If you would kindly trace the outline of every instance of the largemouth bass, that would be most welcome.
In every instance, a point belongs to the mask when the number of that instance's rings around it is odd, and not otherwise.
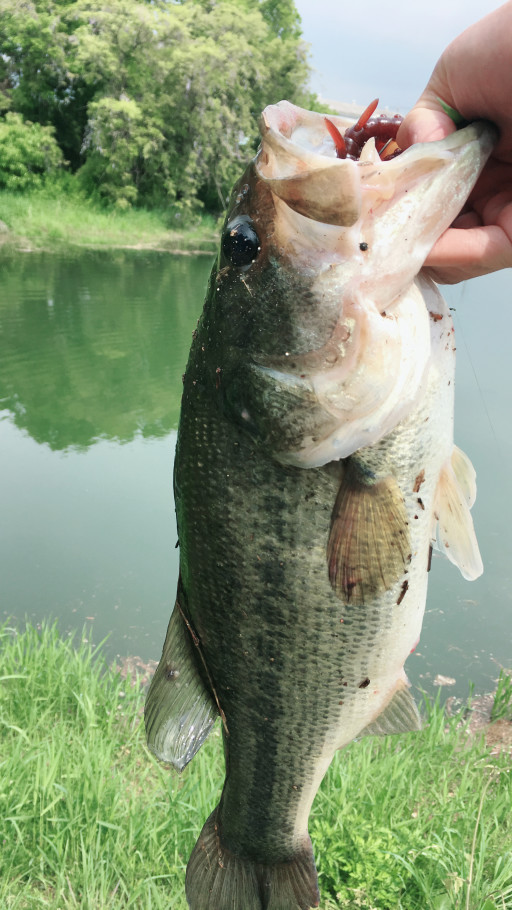
[[[234,190],[206,300],[186,370],[175,467],[175,493],[179,536],[181,577],[162,657],[147,698],[146,723],[150,749],[180,770],[196,753],[220,713],[226,754],[226,777],[220,803],[206,822],[187,866],[186,893],[191,910],[302,910],[319,905],[319,892],[307,821],[313,799],[336,750],[360,736],[419,729],[419,715],[406,680],[403,663],[420,638],[431,550],[434,540],[469,580],[483,571],[469,508],[475,499],[475,475],[469,460],[453,443],[454,335],[450,313],[438,290],[421,269],[429,249],[461,209],[497,138],[490,124],[474,123],[438,142],[415,146],[389,161],[380,160],[373,138],[364,144],[359,160],[340,160],[323,117],[283,102],[263,112],[261,149]],[[330,123],[342,131],[350,122],[333,116]]]

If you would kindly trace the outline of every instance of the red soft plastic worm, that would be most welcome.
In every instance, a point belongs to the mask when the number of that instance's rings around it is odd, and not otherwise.
[[[334,142],[338,158],[348,158],[354,160],[358,160],[364,145],[369,138],[375,137],[377,150],[379,155],[391,140],[395,140],[398,130],[403,118],[397,114],[391,118],[384,115],[372,118],[373,113],[378,105],[378,99],[375,99],[365,110],[354,125],[347,128],[343,136],[336,127],[328,118],[324,118],[328,130]],[[401,153],[397,147],[394,152],[386,157],[391,158]]]

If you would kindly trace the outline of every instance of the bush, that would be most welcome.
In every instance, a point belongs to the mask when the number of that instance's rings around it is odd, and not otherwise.
[[[125,96],[118,99],[106,97],[89,105],[89,120],[87,132],[82,151],[88,157],[80,172],[80,179],[87,192],[119,208],[125,208],[145,198],[149,184],[162,201],[174,200],[174,187],[169,176],[168,159],[165,148],[165,138],[155,125],[148,122],[141,107],[133,100]]]
[[[0,123],[0,188],[11,190],[23,191],[41,186],[47,176],[54,175],[64,164],[63,155],[55,139],[53,127],[42,125],[28,121],[24,122],[20,114],[8,112]]]

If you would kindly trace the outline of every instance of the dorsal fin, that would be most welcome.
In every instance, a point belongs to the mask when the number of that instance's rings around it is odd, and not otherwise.
[[[345,601],[356,604],[364,604],[388,589],[405,574],[411,557],[407,517],[403,497],[395,477],[389,476],[382,479],[376,479],[358,465],[355,458],[346,459],[344,473],[332,515],[327,551],[329,578],[334,591]]]
[[[483,573],[483,567],[470,510],[476,494],[475,473],[470,461],[459,449],[455,449],[450,459],[441,470],[435,497],[434,511],[438,522],[437,535],[440,550],[459,568],[464,578],[472,581]]]

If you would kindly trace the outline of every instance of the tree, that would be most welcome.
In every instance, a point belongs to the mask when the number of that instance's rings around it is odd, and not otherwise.
[[[53,126],[63,154],[89,191],[115,204],[173,205],[187,212],[201,204],[217,210],[222,208],[234,180],[257,143],[257,122],[262,108],[285,97],[303,105],[312,99],[305,88],[309,72],[306,48],[301,38],[300,21],[293,0],[185,0],[171,3],[159,0],[34,0],[21,4],[13,0],[0,0],[0,38],[4,52],[0,59],[0,106],[20,112],[27,120]]]

